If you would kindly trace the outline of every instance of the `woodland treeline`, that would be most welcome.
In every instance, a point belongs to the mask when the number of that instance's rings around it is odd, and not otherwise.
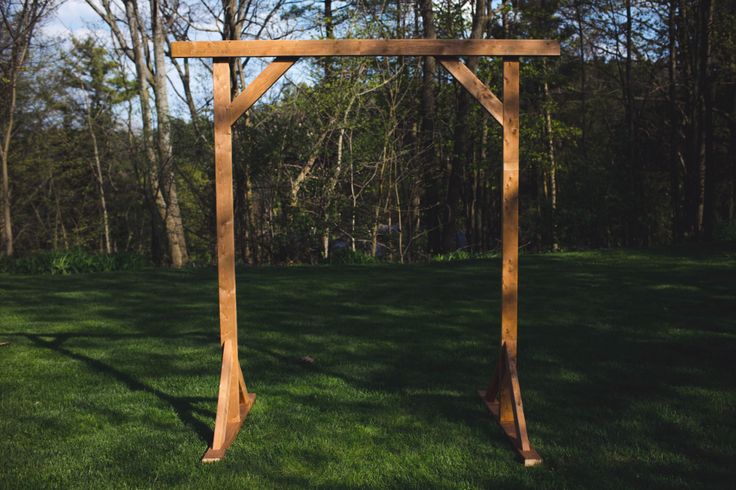
[[[170,59],[170,41],[198,39],[439,38],[455,39],[552,38],[562,41],[561,59],[522,59],[520,245],[530,251],[650,245],[735,238],[736,232],[736,3],[711,0],[648,1],[618,0],[503,1],[473,0],[318,1],[282,0],[85,0],[100,17],[94,36],[58,40],[42,33],[60,4],[52,0],[0,0],[3,21],[0,29],[2,165],[2,254],[22,256],[45,250],[81,249],[106,254],[129,252],[145,255],[158,264],[212,263],[215,254],[211,63],[207,61]],[[233,128],[237,259],[246,264],[313,262],[338,254],[363,254],[406,263],[456,251],[483,253],[498,250],[500,233],[501,129],[432,57],[301,59],[278,86]],[[502,99],[501,60],[468,58],[465,63]],[[232,66],[234,92],[238,91],[264,67],[258,59],[239,59]]]

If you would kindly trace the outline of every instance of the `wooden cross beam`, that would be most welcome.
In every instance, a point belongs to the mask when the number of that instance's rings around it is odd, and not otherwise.
[[[173,42],[171,48],[172,56],[176,58],[261,57],[278,57],[282,56],[305,57],[358,56],[532,56],[560,56],[560,47],[558,41],[548,40],[451,40],[412,39],[352,40],[297,40],[211,41]]]
[[[342,40],[174,42],[171,47],[172,57],[204,57],[213,59],[214,105],[214,123],[219,304],[222,365],[213,443],[202,458],[203,462],[219,461],[234,440],[255,400],[255,394],[248,392],[238,358],[232,163],[232,125],[301,57],[350,56],[433,56],[489,113],[503,128],[502,213],[502,260],[501,345],[496,369],[486,390],[479,392],[487,407],[502,428],[525,465],[529,466],[541,463],[541,458],[529,442],[517,370],[518,300],[519,98],[520,56],[560,56],[559,42],[550,40]],[[458,57],[463,56],[503,56],[503,101],[499,100]],[[234,57],[276,57],[236,98],[231,99],[229,60]]]

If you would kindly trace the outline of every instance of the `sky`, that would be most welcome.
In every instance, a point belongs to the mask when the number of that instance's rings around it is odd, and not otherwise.
[[[62,40],[69,39],[73,36],[82,38],[91,35],[110,46],[110,34],[106,25],[92,8],[83,0],[63,0],[54,12],[41,28],[44,36]],[[192,79],[192,91],[198,105],[205,105],[211,98],[211,77],[208,70],[200,63],[195,62],[191,65],[195,72]],[[181,82],[176,71],[170,62],[167,72],[171,88],[169,96],[173,116],[189,120],[189,112],[184,102],[177,96],[176,92],[183,94]],[[305,69],[297,65],[287,73],[286,79],[298,82],[305,81],[307,77]],[[250,62],[246,71],[247,79],[252,80],[263,67],[265,63]],[[220,36],[216,33],[191,31],[192,39],[216,39]],[[278,93],[282,81],[266,97]]]
[[[66,0],[58,7],[51,18],[46,23],[43,27],[43,34],[50,37],[68,37],[72,35],[81,37],[96,31],[98,35],[106,32],[102,27],[101,21],[97,15],[87,4],[84,0]]]

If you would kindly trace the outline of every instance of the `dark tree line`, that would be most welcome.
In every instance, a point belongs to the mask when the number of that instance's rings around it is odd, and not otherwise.
[[[521,178],[521,245],[528,250],[636,246],[736,238],[736,5],[713,0],[645,1],[618,0],[516,1],[372,1],[200,0],[89,0],[109,37],[62,40],[46,39],[38,28],[55,6],[38,0],[0,0],[4,24],[0,34],[3,190],[2,237],[4,254],[28,255],[40,250],[80,248],[103,253],[136,252],[164,264],[211,263],[215,252],[210,63],[169,58],[170,41],[206,37],[219,39],[340,38],[555,38],[562,42],[561,59],[522,59]],[[500,230],[501,132],[499,127],[432,57],[303,59],[272,92],[233,128],[236,228],[239,259],[246,264],[312,262],[337,254],[370,255],[403,262],[454,252],[484,253],[498,249]],[[501,60],[468,58],[464,62],[502,99]],[[232,60],[233,96],[263,67],[257,59]]]

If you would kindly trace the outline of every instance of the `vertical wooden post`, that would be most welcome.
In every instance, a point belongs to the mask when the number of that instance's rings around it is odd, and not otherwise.
[[[518,217],[519,161],[519,60],[504,58],[503,67],[503,158],[502,181],[502,252],[501,345],[506,347],[507,354],[510,360],[516,360],[516,351],[518,324]],[[502,395],[499,399],[500,405],[500,422],[507,423],[515,421],[510,396],[507,396],[507,383],[501,383]]]
[[[231,101],[230,70],[228,59],[215,59],[213,63],[214,98],[214,138],[215,160],[216,217],[217,235],[220,336],[222,345],[228,339],[237,338],[237,318],[235,272],[234,224],[232,165],[232,128],[227,116],[227,110]]]
[[[502,328],[501,343],[507,345],[510,359],[516,357],[518,314],[518,245],[519,223],[518,218],[519,192],[519,59],[504,58],[503,118],[504,120],[503,133],[502,242],[502,305],[501,320]]]
[[[230,87],[230,67],[227,59],[213,59],[214,98],[214,122],[216,213],[218,261],[218,293],[219,303],[220,337],[222,348],[222,365],[216,419],[212,447],[207,450],[202,458],[203,462],[220,461],[235,438],[255,399],[255,394],[248,394],[238,359],[237,320],[235,268],[234,225],[232,164],[232,123],[229,117],[229,107],[231,102]]]
[[[496,370],[487,389],[479,392],[488,408],[495,417],[517,451],[525,465],[530,466],[541,463],[541,456],[531,447],[528,437],[517,370],[518,300],[519,170],[519,74],[520,66],[518,58],[505,57],[503,61],[504,71],[503,106],[503,159],[502,182],[502,211],[501,346]]]

